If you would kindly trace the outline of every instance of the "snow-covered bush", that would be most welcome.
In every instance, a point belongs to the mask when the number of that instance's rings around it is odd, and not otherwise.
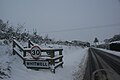
[[[0,62],[0,79],[9,78],[10,78],[10,77],[11,69],[10,71],[11,68],[9,64],[11,62]]]
[[[10,52],[11,53],[10,49],[8,45],[3,45],[5,46],[0,46],[0,79],[9,78],[10,78],[11,71],[11,67],[10,64],[12,59],[10,58],[11,56]],[[10,59],[11,59],[11,60],[10,61]]]

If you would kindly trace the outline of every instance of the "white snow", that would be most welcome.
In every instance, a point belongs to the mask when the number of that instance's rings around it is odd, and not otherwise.
[[[99,48],[97,48],[101,50],[109,53],[112,54],[119,56],[120,56],[120,52],[109,50]]]
[[[9,61],[11,61],[11,65],[10,63],[11,68],[11,72],[10,77],[12,78],[4,78],[4,80],[73,80],[74,76],[73,75],[77,70],[78,72],[79,67],[79,63],[80,64],[82,59],[86,53],[87,50],[79,47],[65,46],[61,45],[63,46],[59,45],[48,45],[56,48],[60,47],[58,48],[63,48],[63,59],[64,65],[63,63],[63,68],[59,67],[56,69],[56,73],[55,74],[53,73],[48,69],[41,69],[38,71],[33,70],[31,69],[27,69],[23,64],[22,58],[21,60],[17,55],[13,56],[9,56],[9,57],[5,55],[3,56],[5,57],[0,56],[0,62],[1,64],[3,60],[5,61],[2,65],[7,62],[6,61],[6,60]],[[11,50],[10,47],[4,46],[6,48],[1,47],[1,44],[0,46],[0,52],[2,52],[4,53],[0,55],[2,55],[5,54],[8,49]]]
[[[2,45],[4,44],[0,45],[0,77],[5,78],[11,77],[10,76],[10,67],[11,69],[10,64],[12,60],[11,55],[12,54],[9,54],[7,53],[11,53],[11,51],[9,47],[10,46]],[[1,75],[2,72],[3,75]]]
[[[115,42],[110,42],[113,43],[120,43],[120,41],[113,41]]]

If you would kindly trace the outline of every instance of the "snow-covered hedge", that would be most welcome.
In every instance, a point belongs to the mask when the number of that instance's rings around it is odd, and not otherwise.
[[[10,78],[11,70],[11,65],[10,67],[11,59],[10,61],[11,57],[10,59],[11,55],[11,52],[8,45],[3,45],[5,46],[0,46],[0,79],[9,78]]]

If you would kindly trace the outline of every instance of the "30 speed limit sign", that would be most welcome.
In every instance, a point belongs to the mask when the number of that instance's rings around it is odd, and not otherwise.
[[[41,49],[37,46],[33,46],[31,49],[31,55],[34,59],[38,59],[41,55]]]

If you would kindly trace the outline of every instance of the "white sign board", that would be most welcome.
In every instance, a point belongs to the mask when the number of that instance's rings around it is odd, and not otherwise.
[[[26,67],[32,67],[35,68],[33,67],[42,68],[49,68],[49,64],[48,61],[28,61],[30,60],[26,61],[25,62]]]
[[[37,46],[33,46],[31,49],[31,55],[34,59],[38,59],[41,55],[41,49]]]

